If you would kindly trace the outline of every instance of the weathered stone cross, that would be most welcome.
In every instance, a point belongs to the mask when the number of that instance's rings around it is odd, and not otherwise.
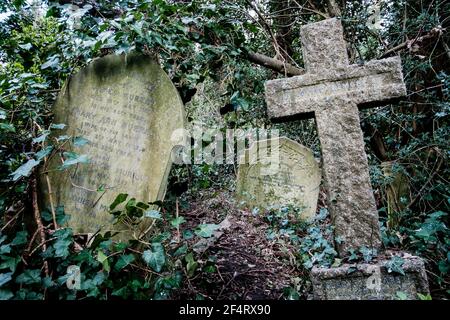
[[[360,125],[358,105],[378,101],[404,96],[406,91],[401,70],[401,62],[398,57],[368,62],[364,65],[349,65],[342,25],[338,19],[329,19],[304,26],[301,30],[303,56],[307,73],[303,75],[290,78],[273,80],[266,82],[266,98],[269,116],[273,118],[282,118],[299,115],[315,116],[322,151],[324,175],[327,187],[329,208],[335,229],[335,235],[343,242],[337,241],[338,253],[342,256],[351,248],[358,249],[363,246],[377,248],[381,245],[377,211],[370,180],[367,157],[364,148],[363,134]]]

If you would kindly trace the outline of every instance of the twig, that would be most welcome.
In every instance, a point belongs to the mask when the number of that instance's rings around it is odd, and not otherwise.
[[[51,238],[46,240],[45,241],[40,243],[39,245],[34,248],[28,256],[32,256],[39,248],[43,248],[45,246],[46,248],[46,244],[52,241],[57,239],[56,236],[55,238]]]
[[[228,286],[236,277],[239,274],[235,271],[233,274],[233,275],[227,283],[223,286],[222,286],[221,290],[218,295],[217,298],[218,300],[220,296],[221,296],[223,292]]]
[[[428,179],[419,191],[415,198],[410,202],[406,208],[406,210],[410,208],[420,197],[422,193],[425,189],[427,186],[432,180],[439,170],[443,162],[443,158],[441,157],[438,164],[437,165],[435,170],[433,170],[433,172],[429,177]]]
[[[443,38],[441,38],[443,47],[444,47],[444,51],[445,50],[448,57],[450,60],[450,49],[449,47]]]
[[[412,40],[408,40],[388,50],[382,54],[379,58],[383,58],[397,51],[401,50],[405,48],[410,48],[415,44],[434,37],[437,35],[441,35],[442,34],[444,29],[437,28],[433,28],[429,33],[425,35],[420,37],[416,37],[416,38]]]
[[[44,227],[42,222],[38,205],[37,184],[37,178],[35,173],[34,176],[31,181],[32,195],[32,204],[34,216],[35,221],[37,226],[37,230],[39,231],[40,240],[41,244],[40,245],[38,245],[42,247],[42,251],[45,252],[47,248],[45,242],[46,244],[46,238],[44,230]],[[50,275],[49,274],[49,270],[47,261],[46,261],[44,257],[44,268],[46,276]]]
[[[26,252],[30,252],[31,249],[37,235],[39,231],[38,228],[34,233],[30,241],[28,246],[25,251]]]
[[[250,0],[246,0],[246,2],[256,13],[260,19],[271,38],[274,46],[275,51],[277,56],[282,57],[281,53],[280,52],[280,47],[277,41],[275,36],[266,20],[262,14],[256,6]]]
[[[145,236],[153,227],[156,221],[156,219],[153,219],[153,220],[149,227],[141,234],[137,240],[142,243],[148,244],[147,242],[143,242],[142,240]]]
[[[176,218],[178,221],[179,213],[179,206],[178,197],[176,197]],[[179,242],[181,238],[180,233],[180,224],[178,224],[177,227],[177,242],[176,240],[177,244]]]
[[[56,219],[56,214],[54,205],[52,189],[49,177],[47,172],[45,175],[48,192],[48,194],[50,205],[52,216],[54,228],[57,231],[58,227]],[[39,124],[38,123],[34,121],[34,125],[38,128],[38,130],[42,132],[43,131]],[[48,161],[47,157],[44,157],[44,167],[46,167]],[[42,149],[46,148],[45,147],[45,142],[46,141],[42,142]]]
[[[0,229],[0,233],[4,231],[8,226],[10,224],[19,216],[19,214],[23,212],[24,208],[21,208],[14,217],[13,217]]]

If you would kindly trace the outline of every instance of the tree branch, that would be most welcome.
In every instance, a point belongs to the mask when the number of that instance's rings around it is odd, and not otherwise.
[[[438,35],[442,35],[445,29],[435,28],[433,28],[429,33],[425,35],[420,37],[416,37],[416,38],[412,40],[408,40],[388,50],[381,55],[380,58],[383,58],[397,51],[401,50],[405,48],[411,48],[415,44],[434,37]]]
[[[32,203],[33,213],[40,239],[40,246],[42,246],[42,251],[45,252],[47,248],[46,247],[46,238],[43,223],[42,223],[40,211],[38,206],[37,183],[37,176],[36,171],[31,181],[32,197]],[[49,274],[49,270],[47,261],[44,258],[44,270],[47,277]]]
[[[250,61],[257,64],[278,72],[283,74],[287,76],[294,76],[301,75],[305,73],[305,71],[292,65],[276,59],[267,56],[259,53],[248,52],[246,58]]]

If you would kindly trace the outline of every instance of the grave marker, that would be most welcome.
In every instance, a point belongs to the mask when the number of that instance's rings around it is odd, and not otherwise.
[[[265,208],[278,205],[282,206],[293,205],[303,209],[301,216],[306,219],[313,217],[316,211],[321,179],[321,174],[319,166],[311,150],[288,138],[282,136],[278,141],[272,140],[255,142],[246,152],[248,161],[242,161],[239,167],[237,182],[237,195],[240,200],[253,207]],[[252,163],[251,159],[259,160]]]
[[[380,233],[378,223],[378,215],[370,182],[367,157],[364,150],[364,142],[360,123],[358,105],[365,103],[390,99],[404,96],[406,91],[401,70],[401,62],[398,57],[368,62],[364,65],[349,65],[341,22],[336,19],[330,19],[304,26],[301,30],[303,52],[307,73],[303,75],[290,78],[273,80],[266,82],[266,98],[269,116],[273,118],[282,118],[298,115],[315,116],[322,151],[324,175],[328,191],[329,208],[335,228],[335,235],[343,241],[338,246],[339,254],[344,255],[350,248],[375,247],[380,247]]]
[[[269,116],[273,118],[283,118],[296,115],[311,115],[315,117],[321,144],[325,179],[327,187],[329,207],[336,235],[342,242],[336,241],[340,256],[345,257],[349,249],[357,250],[364,246],[370,249],[380,247],[381,242],[377,211],[370,181],[367,158],[364,149],[364,142],[359,118],[358,105],[405,96],[406,91],[401,70],[401,62],[398,57],[368,62],[364,65],[349,65],[342,27],[338,19],[330,19],[304,26],[301,30],[303,52],[307,73],[303,75],[285,79],[274,80],[266,82],[266,97]],[[393,252],[384,252],[376,260],[370,263],[345,263],[337,267],[324,267],[314,266],[311,272],[311,277],[315,299],[371,299],[395,299],[398,291],[404,292],[409,299],[418,299],[418,293],[429,294],[427,277],[422,259],[405,253]],[[394,258],[401,261],[404,275],[391,271],[389,265]]]
[[[171,152],[175,145],[170,139],[173,131],[184,126],[184,111],[182,102],[176,89],[168,77],[155,61],[146,56],[133,54],[119,56],[111,55],[96,60],[69,79],[67,84],[60,94],[54,107],[55,123],[63,123],[68,126],[58,133],[73,137],[81,136],[89,141],[86,145],[78,146],[68,143],[62,147],[67,151],[73,151],[79,154],[86,154],[91,161],[87,164],[81,164],[70,169],[70,173],[57,170],[62,163],[59,155],[53,158],[49,167],[49,173],[55,205],[64,205],[66,213],[72,215],[69,225],[77,233],[92,233],[102,226],[102,231],[121,229],[120,226],[111,226],[112,215],[107,212],[110,205],[119,193],[125,193],[139,201],[148,202],[163,198],[166,190],[167,178],[171,165]],[[47,207],[49,204],[48,189],[43,181],[42,186]]]

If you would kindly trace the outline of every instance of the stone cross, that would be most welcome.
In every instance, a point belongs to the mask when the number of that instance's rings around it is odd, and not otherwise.
[[[307,73],[296,77],[266,81],[266,99],[270,118],[285,119],[294,116],[315,116],[322,153],[324,174],[328,195],[329,209],[334,227],[338,251],[341,256],[345,255],[349,249],[357,249],[363,246],[377,248],[381,245],[377,210],[370,181],[367,158],[364,148],[363,134],[360,125],[358,105],[400,97],[406,94],[401,67],[401,62],[398,57],[372,61],[362,65],[350,65],[348,59],[341,22],[336,19],[328,19],[323,21],[307,25],[301,29],[302,48]]]

